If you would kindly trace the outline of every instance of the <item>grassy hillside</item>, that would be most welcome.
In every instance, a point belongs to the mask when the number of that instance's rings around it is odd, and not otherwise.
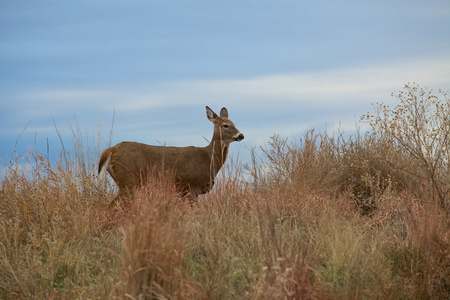
[[[33,152],[14,158],[1,182],[0,201],[0,299],[329,299],[447,299],[450,295],[450,273],[449,170],[450,104],[446,93],[422,90],[416,86],[407,86],[398,94],[399,106],[393,109],[376,104],[374,113],[361,118],[371,125],[372,131],[363,135],[332,137],[312,130],[301,137],[284,139],[275,135],[247,167],[232,161],[224,168],[211,192],[192,206],[177,195],[171,182],[164,178],[152,178],[140,192],[129,210],[109,211],[108,204],[114,195],[115,186],[110,182],[97,182],[96,167],[99,149],[91,142],[86,142],[75,130],[73,152],[63,151],[58,163],[52,163],[40,153]]]

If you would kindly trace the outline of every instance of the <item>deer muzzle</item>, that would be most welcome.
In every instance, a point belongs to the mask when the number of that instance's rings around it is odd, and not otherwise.
[[[244,135],[241,133],[240,133],[236,136],[235,137],[235,141],[240,141],[244,139]]]

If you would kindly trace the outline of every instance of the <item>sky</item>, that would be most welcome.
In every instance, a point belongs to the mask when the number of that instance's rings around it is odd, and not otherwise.
[[[360,115],[373,110],[372,103],[381,102],[396,104],[391,93],[402,89],[407,82],[415,82],[422,87],[450,90],[450,4],[449,0],[309,1],[264,0],[190,1],[131,1],[101,0],[96,1],[4,0],[0,2],[0,164],[8,163],[13,152],[21,154],[35,148],[44,153],[57,158],[61,147],[60,136],[66,146],[72,144],[72,130],[78,127],[84,135],[96,141],[100,129],[102,149],[125,140],[155,145],[206,146],[212,135],[212,124],[206,119],[205,106],[209,106],[218,113],[223,106],[228,108],[230,118],[245,136],[244,141],[231,145],[230,154],[246,163],[251,148],[265,146],[272,136],[295,137],[312,128],[330,133],[355,131]]]

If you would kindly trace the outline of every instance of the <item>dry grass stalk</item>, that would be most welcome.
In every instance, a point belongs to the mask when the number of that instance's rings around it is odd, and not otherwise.
[[[179,198],[172,180],[160,174],[158,178],[152,177],[146,185],[139,192],[130,210],[127,209],[127,214],[123,230],[124,235],[123,250],[120,260],[119,279],[113,292],[113,298],[122,299],[126,298],[135,299],[196,299],[196,291],[195,286],[187,277],[183,268],[185,245],[189,236],[188,219],[187,214],[190,208],[188,204]]]
[[[106,206],[113,196],[111,182],[98,185],[95,175],[97,151],[83,150],[87,144],[76,139],[77,145],[72,156],[66,149],[54,165],[44,156],[32,152],[12,160],[1,183],[0,200],[0,297],[6,299],[24,298],[77,299],[133,298],[138,299],[346,299],[445,299],[449,297],[450,262],[449,257],[450,224],[447,209],[439,195],[445,195],[446,182],[442,179],[448,166],[443,164],[444,150],[435,156],[441,163],[433,161],[435,181],[431,180],[422,161],[383,131],[344,139],[342,135],[336,138],[311,131],[299,140],[275,138],[265,149],[266,158],[256,159],[250,169],[254,178],[252,183],[237,162],[223,169],[211,192],[191,207],[178,196],[168,178],[153,178],[139,194],[133,207],[125,211],[109,212]],[[370,199],[370,214],[361,214],[365,199]]]

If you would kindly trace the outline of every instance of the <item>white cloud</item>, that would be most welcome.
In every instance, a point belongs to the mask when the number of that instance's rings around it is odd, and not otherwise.
[[[392,91],[401,89],[408,82],[416,82],[425,87],[450,88],[450,59],[444,58],[395,63],[376,66],[372,66],[315,72],[302,72],[294,74],[278,74],[253,78],[233,79],[191,80],[166,84],[162,89],[145,91],[138,94],[122,93],[119,97],[116,93],[114,99],[124,99],[120,103],[114,104],[117,111],[129,111],[147,109],[158,107],[181,105],[201,105],[212,102],[222,105],[253,107],[257,108],[255,101],[268,105],[276,105],[302,102],[321,107],[329,106],[331,107],[356,104],[362,101],[372,101],[382,98],[389,98]]]
[[[224,105],[230,109],[230,117],[246,136],[245,143],[250,147],[264,144],[275,133],[287,136],[299,134],[313,127],[330,132],[355,131],[355,119],[360,115],[370,110],[372,102],[385,102],[392,101],[391,92],[402,89],[406,82],[415,81],[423,87],[450,89],[450,58],[440,58],[395,63],[382,65],[289,74],[278,74],[252,78],[230,79],[192,80],[165,83],[158,88],[129,88],[120,86],[106,90],[51,90],[22,94],[22,103],[33,103],[27,117],[22,110],[20,114],[25,123],[16,125],[18,134],[29,119],[34,119],[29,129],[47,135],[52,131],[51,116],[55,116],[60,132],[71,134],[63,120],[73,121],[74,114],[81,123],[82,127],[97,128],[101,112],[104,111],[108,118],[114,106],[116,117],[113,132],[114,137],[151,143],[158,141],[172,145],[194,145],[199,146],[207,144],[202,137],[210,138],[211,129],[209,123],[204,120],[204,105],[208,105],[217,110]],[[200,112],[183,116],[186,122],[176,122],[172,124],[173,119],[183,115],[179,112],[176,117],[165,108],[176,110],[176,106],[198,106]],[[182,131],[178,126],[184,126]]]
[[[364,68],[354,68],[307,73],[276,75],[245,79],[199,80],[176,82],[155,94],[148,93],[147,99],[161,98],[165,100],[159,105],[171,106],[184,104],[195,105],[207,104],[216,107],[231,106],[230,114],[242,131],[246,130],[247,142],[251,139],[258,145],[267,141],[269,136],[278,133],[286,136],[299,133],[319,125],[330,131],[355,131],[358,117],[371,109],[371,102],[392,102],[391,92],[402,89],[406,82],[415,81],[424,87],[445,88],[450,87],[450,59],[436,59],[419,61],[389,64]],[[137,98],[131,98],[128,108],[151,105],[152,101],[148,105],[145,94]],[[238,120],[233,118],[238,108],[250,111],[245,119]],[[298,119],[283,117],[283,111],[299,113]],[[358,125],[365,128],[363,124]]]
[[[78,109],[82,106],[89,109],[96,107],[96,110],[114,107],[117,113],[123,112],[132,113],[157,108],[180,105],[226,105],[237,107],[241,106],[258,108],[258,103],[264,105],[279,105],[297,103],[304,103],[322,108],[329,107],[350,105],[379,98],[388,98],[392,91],[400,89],[408,82],[416,82],[422,85],[445,89],[450,87],[450,59],[445,58],[393,63],[375,66],[356,67],[344,69],[304,72],[289,74],[277,74],[252,78],[197,80],[167,82],[159,87],[146,88],[141,86],[139,90],[119,86],[108,89],[62,90],[33,91],[19,95],[19,99],[24,102],[39,102],[40,106],[49,111],[55,110]]]

